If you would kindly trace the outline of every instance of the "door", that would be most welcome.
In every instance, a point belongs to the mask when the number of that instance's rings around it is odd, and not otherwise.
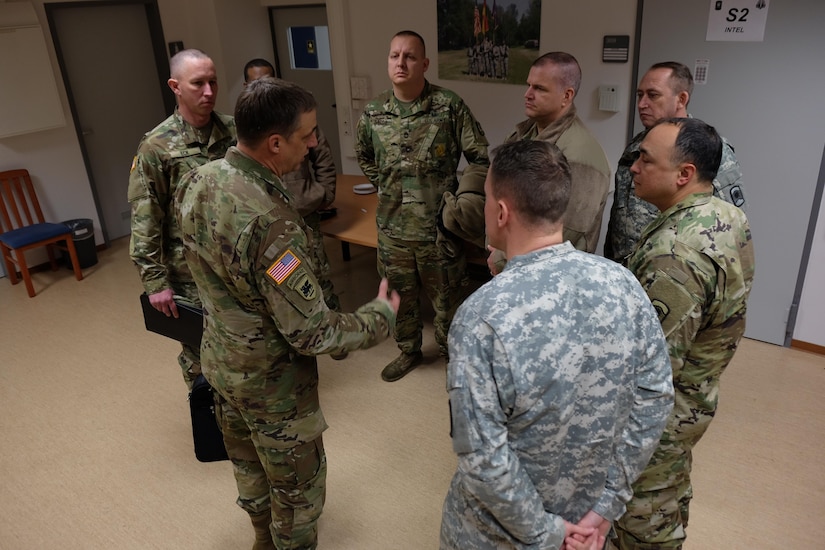
[[[756,257],[754,285],[749,299],[746,336],[781,345],[785,343],[789,316],[795,316],[794,296],[803,258],[807,258],[806,236],[814,230],[816,220],[810,221],[825,140],[825,110],[822,106],[822,92],[825,88],[825,34],[821,28],[825,17],[825,3],[820,0],[798,0],[794,2],[754,2],[752,10],[767,9],[764,39],[760,42],[706,41],[709,13],[714,4],[729,9],[723,2],[681,2],[677,13],[671,0],[643,0],[642,7],[641,40],[639,46],[639,75],[655,62],[673,60],[687,64],[693,71],[707,60],[706,83],[695,86],[688,109],[691,115],[711,124],[732,143],[741,166]],[[641,131],[641,124],[636,120],[636,131]]]
[[[283,79],[294,82],[312,92],[318,103],[317,115],[318,125],[328,140],[339,172],[342,167],[334,84],[327,27],[326,6],[321,6],[270,8],[271,27],[276,50],[278,75]]]
[[[92,187],[105,242],[130,234],[130,206],[127,199],[129,169],[142,135],[168,116],[175,105],[170,92],[165,92],[168,67],[156,1],[137,1],[114,4],[87,2],[45,5],[85,164]]]

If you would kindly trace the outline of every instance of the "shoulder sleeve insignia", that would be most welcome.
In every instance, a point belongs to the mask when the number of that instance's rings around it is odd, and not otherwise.
[[[267,270],[267,275],[279,285],[285,281],[298,267],[301,263],[301,261],[291,250],[287,249]]]
[[[317,296],[317,292],[316,288],[308,274],[304,268],[300,268],[290,280],[287,284],[288,286],[299,294],[306,300],[312,300]]]
[[[662,301],[658,299],[653,299],[652,304],[657,313],[660,323],[664,322],[670,312],[670,309],[667,304]]]

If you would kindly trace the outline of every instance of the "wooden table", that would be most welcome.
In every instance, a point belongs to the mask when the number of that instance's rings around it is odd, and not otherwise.
[[[350,258],[349,244],[352,243],[377,249],[377,228],[376,223],[377,193],[362,195],[353,192],[353,186],[369,182],[364,175],[348,175],[338,174],[336,184],[336,198],[332,206],[337,209],[336,215],[321,222],[321,230],[323,234],[332,237],[341,241],[343,258],[347,262]]]
[[[321,230],[323,234],[341,241],[343,259],[348,262],[351,258],[349,244],[352,243],[377,249],[377,227],[376,223],[377,193],[366,195],[360,195],[353,192],[353,186],[369,182],[364,175],[346,175],[338,174],[336,184],[336,198],[332,206],[337,209],[337,215],[321,222]],[[485,251],[465,242],[466,261],[470,264],[482,267],[484,277],[488,276]]]

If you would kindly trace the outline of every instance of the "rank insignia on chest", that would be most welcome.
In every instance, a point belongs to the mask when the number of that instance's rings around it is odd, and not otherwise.
[[[313,300],[317,295],[316,287],[306,270],[302,268],[296,271],[295,275],[291,278],[287,284],[290,288],[298,293],[306,300]]]
[[[279,285],[285,281],[298,267],[301,263],[301,261],[291,250],[287,249],[267,270],[267,275]]]

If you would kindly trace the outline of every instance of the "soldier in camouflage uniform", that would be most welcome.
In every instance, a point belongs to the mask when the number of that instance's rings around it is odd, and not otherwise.
[[[268,78],[253,81],[242,93],[235,109],[239,146],[230,148],[223,160],[211,162],[195,170],[179,185],[176,197],[186,256],[201,295],[205,319],[201,358],[204,375],[216,391],[217,416],[233,467],[239,493],[238,504],[249,513],[256,531],[255,550],[317,548],[317,521],[324,503],[326,467],[322,433],[327,428],[319,403],[316,355],[371,347],[389,336],[400,299],[396,293],[387,298],[387,281],[382,281],[377,298],[348,315],[328,309],[316,275],[318,260],[306,226],[279,177],[297,167],[315,142],[315,101],[311,94],[294,84]]]
[[[303,217],[306,224],[312,231],[312,238],[319,260],[318,273],[327,305],[331,310],[341,311],[340,300],[334,290],[330,277],[331,270],[324,246],[323,236],[320,225],[321,217],[320,211],[330,207],[335,200],[337,171],[329,143],[321,130],[316,128],[317,145],[311,149],[298,169],[283,175],[282,182],[293,198],[292,204]],[[244,68],[244,86],[251,81],[263,77],[275,77],[274,67],[265,59],[258,58],[248,61]],[[333,359],[344,359],[346,355],[332,354]]]
[[[199,304],[197,289],[183,257],[181,234],[175,218],[173,198],[179,181],[186,172],[211,160],[222,158],[229,147],[235,143],[235,130],[233,118],[213,111],[218,91],[214,62],[204,53],[194,48],[177,53],[170,61],[170,77],[168,84],[177,97],[178,106],[173,114],[142,138],[130,171],[128,199],[131,204],[131,229],[130,256],[137,266],[145,290],[153,306],[168,316],[179,316],[172,296],[178,296],[195,305]],[[184,344],[178,360],[189,389],[200,372],[199,350]]]
[[[659,120],[676,117],[688,117],[687,108],[693,88],[693,79],[689,68],[678,62],[663,62],[652,65],[640,82],[637,94],[637,104],[640,120],[646,129],[636,135],[626,148],[619,161],[615,177],[615,189],[603,255],[618,262],[624,263],[638,241],[645,226],[656,218],[658,211],[650,204],[638,198],[635,193],[630,167],[639,155],[639,146],[650,128]],[[742,174],[732,146],[723,137],[723,154],[713,186],[714,195],[746,211],[746,202],[742,185]]]
[[[631,167],[639,197],[652,203],[661,213],[644,231],[637,247],[630,257],[628,266],[638,278],[657,311],[668,343],[675,391],[675,405],[662,438],[649,464],[634,485],[634,497],[625,516],[615,525],[619,537],[613,543],[622,550],[682,549],[688,518],[688,508],[692,493],[690,478],[693,448],[709,426],[717,406],[720,377],[732,358],[745,329],[746,304],[754,273],[753,247],[748,222],[742,210],[714,196],[712,183],[722,154],[722,141],[714,129],[698,119],[667,119],[651,129],[640,146],[640,156]]]
[[[611,522],[621,516],[632,494],[631,483],[643,469],[655,447],[673,405],[673,390],[666,344],[654,309],[630,272],[609,260],[575,250],[569,242],[563,242],[562,217],[570,194],[570,169],[561,151],[550,143],[526,140],[506,144],[496,149],[485,187],[487,234],[492,245],[506,252],[509,262],[504,270],[460,305],[449,334],[450,356],[447,385],[449,391],[453,448],[458,456],[458,466],[444,504],[441,531],[441,550],[496,550],[510,548],[602,548]]]
[[[466,226],[467,234],[458,236],[483,240],[482,203],[484,177],[488,164],[487,141],[481,128],[466,105],[455,93],[431,84],[423,77],[428,66],[423,39],[413,31],[401,31],[391,40],[388,69],[393,88],[368,103],[357,127],[356,151],[360,168],[378,189],[378,206],[377,210],[379,271],[403,297],[394,336],[402,353],[381,372],[385,381],[399,380],[421,362],[422,324],[419,302],[420,288],[424,288],[435,309],[435,338],[442,352],[446,356],[448,327],[467,281],[462,243],[449,244],[457,236],[444,226],[469,213],[472,219]],[[462,152],[469,163],[459,184],[456,173]],[[443,210],[448,204],[454,216],[445,217]]]

